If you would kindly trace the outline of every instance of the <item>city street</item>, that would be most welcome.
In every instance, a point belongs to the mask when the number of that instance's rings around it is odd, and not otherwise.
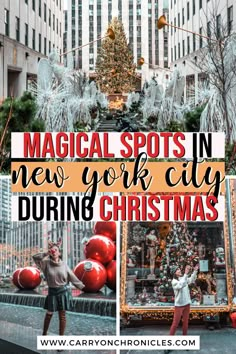
[[[206,329],[203,325],[194,326],[190,326],[188,335],[200,335],[200,351],[196,350],[192,350],[187,352],[194,354],[206,354],[210,353],[215,354],[232,354],[236,353],[236,342],[235,338],[236,334],[236,329],[226,327],[221,329],[215,330],[210,330]],[[169,335],[169,327],[165,325],[163,326],[159,325],[154,326],[147,325],[143,326],[134,328],[127,328],[121,331],[121,335],[135,335],[144,337],[150,335]],[[143,354],[143,351],[134,350],[132,351],[121,351],[121,354]],[[170,354],[184,354],[188,351],[181,350],[173,350]],[[164,353],[164,351],[157,351],[152,350],[147,352],[151,354]],[[182,335],[180,328],[176,335]]]
[[[25,348],[34,352],[39,352],[36,348],[36,337],[42,334],[42,329],[45,311],[44,309],[24,306],[18,306],[10,304],[6,304],[0,303],[0,340],[6,340],[17,345]],[[65,335],[94,335],[98,336],[109,335],[115,335],[116,331],[116,319],[105,317],[67,312],[67,326]],[[57,314],[55,314],[51,322],[48,335],[57,335],[59,323]],[[22,353],[18,350],[14,351],[4,352],[4,354],[9,353],[15,354],[16,353]],[[113,351],[103,351],[104,354],[113,354]],[[93,353],[102,354],[101,351],[93,351]],[[91,351],[83,351],[83,353],[91,353]],[[7,348],[7,343],[3,342],[5,347]],[[48,351],[43,351],[44,352],[51,353]],[[77,351],[74,351],[70,353],[74,353]],[[50,351],[53,353],[56,351]]]

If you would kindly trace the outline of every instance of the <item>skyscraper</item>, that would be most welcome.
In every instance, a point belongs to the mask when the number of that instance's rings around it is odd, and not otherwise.
[[[210,37],[220,34],[221,28],[225,28],[230,33],[236,29],[236,12],[235,0],[224,0],[220,1],[216,0],[169,0],[169,23],[188,30]],[[179,70],[181,74],[186,77],[185,94],[185,98],[189,96],[193,91],[194,86],[197,94],[199,84],[206,79],[206,74],[202,73],[200,69],[199,63],[201,60],[200,52],[207,44],[207,40],[194,34],[185,32],[177,29],[171,28],[170,31],[170,57],[171,65]],[[214,31],[216,33],[210,33]]]
[[[5,176],[0,178],[0,274],[12,273],[16,268],[33,265],[32,254],[39,252],[40,250],[46,251],[48,247],[48,238],[55,242],[60,238],[63,240],[62,245],[62,254],[63,258],[72,269],[78,262],[84,258],[83,247],[81,242],[84,237],[88,238],[92,236],[92,230],[95,222],[11,222],[11,178]]]
[[[11,181],[10,177],[4,176],[0,176],[0,220],[7,222],[9,222],[11,219]]]
[[[60,55],[62,51],[63,39],[63,16],[64,0],[15,0],[13,1],[0,1],[0,94],[0,101],[10,95],[19,96],[27,89],[29,82],[36,79],[38,61],[41,57],[47,56],[54,47]]]
[[[10,224],[11,216],[11,191],[10,178],[5,176],[4,177],[0,176],[0,274],[2,273],[6,273],[7,269],[3,260],[6,260],[8,255],[7,246],[6,247],[7,242],[7,238],[10,231],[11,223]]]
[[[168,16],[168,1],[158,0],[92,0],[85,1],[78,0],[68,0],[68,9],[65,14],[64,51],[86,44],[95,40],[106,33],[109,23],[113,17],[119,18],[123,23],[127,39],[136,64],[140,57],[144,57],[145,61],[148,65],[142,65],[142,76],[143,82],[145,79],[149,80],[153,74],[158,72],[158,66],[162,68],[168,68],[169,64],[168,45],[168,31],[158,31],[156,24],[158,17],[164,13]],[[64,59],[69,66],[72,62],[74,68],[81,69],[92,76],[94,75],[96,60],[102,41],[98,41],[73,52],[65,56]]]

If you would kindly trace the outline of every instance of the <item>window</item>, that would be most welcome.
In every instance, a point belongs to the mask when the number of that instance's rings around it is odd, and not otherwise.
[[[61,0],[60,1],[60,11],[61,9]]]
[[[51,9],[49,9],[49,18],[48,16],[49,27],[51,27]]]
[[[51,41],[49,41],[49,53],[51,53]]]
[[[41,34],[39,34],[38,40],[39,40],[38,46],[38,50],[40,53],[42,48],[41,47],[41,40],[42,42]]]
[[[41,17],[41,0],[39,0],[38,13],[39,11],[39,17]]]
[[[53,14],[53,31],[55,31],[55,14]],[[67,15],[67,12],[66,13]]]
[[[58,35],[58,18],[56,21],[56,32]]]
[[[203,38],[201,37],[200,36],[199,43],[200,48],[204,47],[203,46]],[[199,30],[199,34],[201,34],[202,36],[203,32],[203,29],[202,26]]]
[[[193,34],[193,51],[197,50],[196,49],[196,36],[197,35]]]
[[[174,26],[176,26],[176,18],[174,18]],[[176,28],[174,30],[176,33]]]
[[[190,18],[190,5],[188,1],[187,3],[187,20],[191,19]]]
[[[119,0],[118,3],[118,13],[119,13],[118,17],[121,21],[122,19],[122,0]]]
[[[196,11],[195,0],[193,0],[193,17],[195,15]]]
[[[202,7],[202,0],[199,0],[199,9],[203,8]]]
[[[28,46],[28,24],[25,23],[25,45]]]
[[[17,17],[15,17],[15,22],[16,36],[16,40],[19,41],[20,41],[20,19]]]
[[[185,20],[185,12],[183,7],[182,12],[182,23],[184,26]]]
[[[28,0],[25,0],[25,3],[28,4]]]
[[[178,13],[178,25],[180,28],[180,13]]]
[[[5,31],[5,35],[8,36],[9,36],[9,10],[5,9],[4,10],[4,15]]]
[[[227,12],[228,28],[228,34],[230,35],[231,32],[233,27],[233,6],[232,6],[228,8]]]
[[[187,39],[187,54],[190,54],[190,36],[188,36]]]
[[[210,37],[211,37],[211,24],[210,20],[207,24],[207,36]]]
[[[35,50],[35,29],[32,29],[32,49]]]
[[[223,233],[223,223],[202,223],[196,228],[195,223],[186,223],[186,232],[181,232],[180,223],[173,222],[171,227],[167,224],[166,228],[168,233],[167,244],[170,262],[170,268],[174,266],[172,264],[180,264],[185,259],[190,263],[190,257],[185,255],[186,247],[190,250],[188,254],[196,254],[199,259],[204,259],[207,266],[207,272],[200,272],[196,284],[200,290],[199,294],[203,293],[212,296],[215,300],[214,306],[222,306],[222,298],[227,303],[227,291],[226,287],[222,290],[223,286],[219,288],[219,283],[218,279],[224,274],[223,279],[225,285],[226,274],[225,253],[227,253],[224,244],[227,239]],[[131,308],[142,309],[145,307],[150,309],[150,306],[157,306],[153,309],[154,313],[165,306],[167,301],[174,306],[174,293],[171,284],[171,278],[167,281],[165,276],[163,280],[163,272],[160,277],[160,271],[156,272],[155,265],[153,267],[150,262],[150,254],[156,255],[149,243],[145,240],[151,239],[158,240],[159,228],[161,227],[156,223],[150,233],[150,225],[146,222],[141,223],[135,222],[128,222],[126,228],[124,238],[127,250],[130,244],[142,250],[142,254],[148,254],[148,257],[141,257],[133,252],[132,257],[135,267],[139,270],[135,277],[134,286],[131,293],[124,294],[124,301],[129,309]],[[148,274],[153,271],[155,275],[155,280],[161,287],[161,291],[156,293],[156,298],[151,305],[149,301],[144,301],[140,304],[137,300],[140,295],[147,292],[151,288],[147,280],[144,284],[143,273]],[[175,247],[171,247],[168,239],[170,236],[172,244],[174,241],[174,237],[181,242],[188,234],[192,236],[194,232],[194,243],[189,240],[185,241],[186,245],[183,249],[179,248],[178,255]],[[186,96],[193,98],[193,89],[196,83],[194,75],[188,75],[186,78]],[[165,250],[160,256],[160,261],[161,269],[167,269],[168,265],[165,255]],[[125,274],[130,274],[130,269],[128,266],[121,275],[123,282],[120,286],[125,287]],[[205,302],[200,295],[198,304],[193,305],[199,307],[204,306]],[[127,258],[125,253],[121,260],[122,263],[127,264]],[[191,298],[196,298],[196,293],[191,291]],[[143,248],[145,241],[147,244],[147,250]],[[178,231],[169,232],[171,228]],[[158,298],[158,305],[156,300]]]
[[[185,40],[183,40],[182,43],[182,48],[183,58],[185,55]]]
[[[174,56],[176,62],[177,57],[176,48],[176,44],[174,47]]]
[[[100,36],[101,36],[101,0],[97,0],[97,35]],[[101,45],[101,42],[98,42],[98,48],[100,43]]]
[[[112,18],[112,1],[110,0],[108,0],[108,22],[110,22]]]
[[[32,0],[32,10],[35,11],[35,0]]]
[[[46,22],[47,18],[47,10],[45,2],[44,4],[44,22]]]
[[[217,38],[220,38],[221,36],[221,15],[218,15],[216,18],[216,26]]]
[[[178,43],[178,58],[182,57],[181,56],[180,49],[180,43]]]
[[[47,53],[47,40],[44,36],[44,54],[46,57]]]

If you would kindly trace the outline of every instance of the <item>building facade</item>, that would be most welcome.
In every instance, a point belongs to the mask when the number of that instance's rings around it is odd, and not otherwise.
[[[60,236],[62,240],[62,256],[64,261],[72,268],[81,260],[85,259],[82,241],[84,237],[92,237],[94,222],[17,222],[7,223],[0,220],[0,237],[1,235],[1,225],[4,225],[4,237],[0,243],[0,273],[12,274],[14,270],[20,267],[30,266],[34,265],[32,255],[41,251],[47,251],[48,247],[48,237],[56,243]]]
[[[5,264],[3,267],[3,261],[5,258],[6,260],[8,255],[7,250],[7,239],[11,226],[10,222],[11,218],[11,182],[10,178],[6,177],[1,177],[0,175],[0,274],[5,273],[6,273],[7,269]]]
[[[94,222],[11,222],[11,178],[6,176],[0,176],[0,274],[11,274],[16,268],[34,265],[33,264],[32,254],[39,252],[48,250],[48,238],[55,242],[60,238],[62,239],[62,255],[67,264],[72,268],[81,260],[85,258],[84,255],[82,240],[85,238],[90,238],[93,234]]]
[[[210,37],[215,37],[215,34],[220,34],[220,32],[223,28],[229,33],[236,30],[236,4],[235,0],[224,0],[220,1],[216,0],[169,0],[169,23],[175,26]],[[177,68],[186,79],[185,92],[185,99],[190,95],[194,88],[195,96],[197,94],[200,83],[205,80],[205,76],[201,71],[199,67],[200,54],[202,50],[207,43],[207,39],[201,38],[194,34],[185,32],[181,30],[169,27],[170,60],[172,69]]]
[[[10,177],[2,176],[0,176],[0,220],[5,221],[10,221],[11,219],[11,181]]]
[[[168,0],[90,0],[86,1],[78,0],[68,0],[68,9],[65,14],[64,52],[91,42],[106,34],[109,24],[113,17],[119,18],[123,24],[128,42],[136,64],[140,57],[144,57],[146,63],[142,67],[142,81],[149,80],[155,74],[163,75],[164,71],[158,68],[159,67],[168,69],[169,64],[168,41],[168,31],[158,31],[156,24],[158,17],[164,13],[168,16]],[[63,59],[68,66],[72,66],[77,69],[81,69],[92,76],[95,70],[97,54],[102,41],[98,41],[90,45],[66,55]]]
[[[7,235],[6,245],[7,245],[9,256],[4,262],[8,262],[5,266],[11,272],[20,267],[28,266],[32,266],[34,262],[33,263],[32,255],[41,251],[47,251],[48,247],[48,237],[55,242],[60,238],[62,239],[62,256],[64,261],[72,268],[81,260],[84,259],[83,246],[81,242],[84,237],[91,237],[94,223],[80,222],[13,222]]]
[[[13,1],[7,0],[1,0],[0,5],[0,101],[9,96],[19,97],[28,87],[30,81],[36,79],[38,62],[40,58],[48,55],[53,48],[59,52],[57,53],[62,53],[63,43],[63,18],[64,0],[17,0]]]

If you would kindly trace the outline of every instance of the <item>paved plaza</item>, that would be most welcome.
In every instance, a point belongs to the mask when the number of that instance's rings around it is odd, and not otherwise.
[[[42,335],[42,329],[45,312],[45,309],[23,306],[19,306],[11,304],[6,304],[0,303],[0,340],[8,341],[12,343],[37,353],[39,353],[36,348],[36,338],[38,335]],[[104,317],[92,315],[67,312],[67,326],[65,335],[94,335],[99,336],[112,335],[116,335],[116,319],[109,317]],[[57,314],[55,314],[51,322],[48,335],[58,335],[58,328],[59,324]],[[2,354],[21,354],[21,352],[9,344],[9,351],[5,353],[1,351]],[[113,351],[83,351],[83,354],[89,353],[90,354],[113,354]],[[71,353],[75,354],[77,352],[82,353],[82,351],[66,351],[67,354]],[[56,353],[56,351],[42,351],[42,353]],[[5,348],[7,348],[7,342],[2,342]]]
[[[22,354],[39,353],[36,348],[36,337],[42,334],[42,327],[45,310],[38,308],[23,306],[19,306],[0,303],[0,346],[4,354]],[[231,328],[230,326],[215,330],[207,330],[204,325],[191,325],[189,331],[189,335],[200,335],[201,347],[200,351],[191,350],[190,353],[195,354],[236,354],[236,329]],[[116,320],[113,318],[67,312],[67,324],[66,335],[114,335],[116,332]],[[121,330],[121,335],[135,335],[144,337],[150,335],[168,335],[169,330],[169,326],[165,325],[144,325],[133,328],[126,328]],[[114,351],[95,351],[97,350],[87,351],[65,351],[65,353],[72,354],[78,353],[89,354],[115,354]],[[57,314],[55,314],[50,326],[49,335],[58,335],[58,323]],[[148,353],[152,354],[165,353],[162,351],[155,350],[149,351],[145,351],[131,350],[129,351],[121,351],[120,354],[142,354]],[[182,351],[176,350],[171,353],[176,354],[187,353],[187,351]],[[55,351],[43,351],[40,353],[57,353]],[[181,334],[180,329],[176,334]]]
[[[202,325],[190,326],[188,335],[200,335],[200,350],[193,350],[189,351],[181,350],[175,350],[171,351],[171,354],[188,354],[186,353],[195,354],[236,354],[236,329],[228,327],[225,327],[221,329],[213,330],[212,331],[207,329]],[[170,326],[163,325],[165,326],[157,325],[149,325],[133,328],[127,328],[121,331],[121,335],[135,335],[139,336],[158,335],[168,335]],[[132,350],[128,351],[121,351],[120,354],[146,354],[142,351],[136,350]],[[154,354],[164,353],[164,351],[151,350],[146,353]],[[178,330],[177,335],[182,335],[181,330]]]

